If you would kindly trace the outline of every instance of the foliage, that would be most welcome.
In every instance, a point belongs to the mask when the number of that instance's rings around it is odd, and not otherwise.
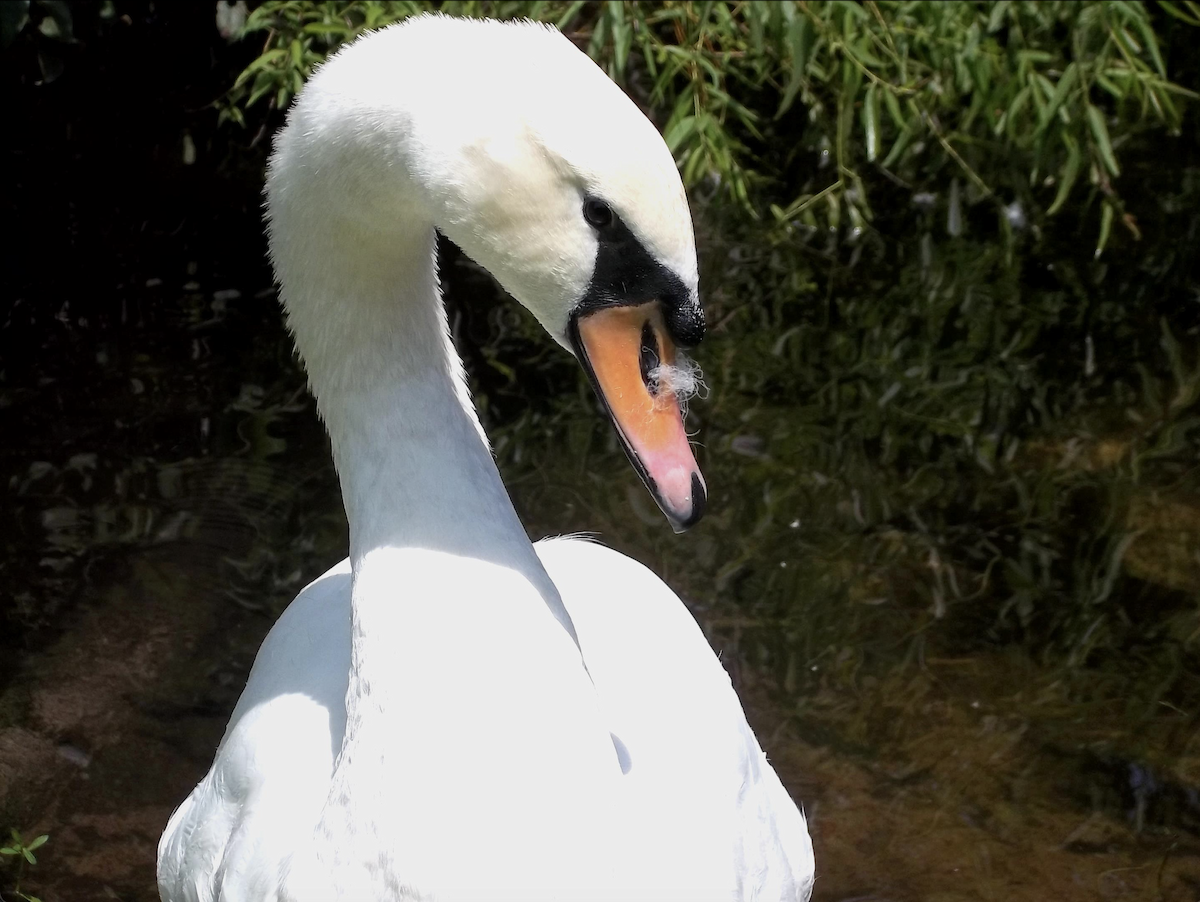
[[[239,77],[224,113],[237,119],[263,99],[281,109],[324,55],[356,34],[435,7],[451,15],[531,18],[555,23],[663,117],[663,131],[689,186],[714,178],[751,213],[767,202],[776,220],[860,231],[874,218],[867,173],[912,185],[949,167],[994,203],[1001,227],[1008,228],[1014,198],[1051,216],[1061,210],[1082,176],[1102,195],[1098,251],[1106,244],[1115,217],[1137,233],[1113,182],[1120,174],[1120,146],[1138,127],[1161,126],[1178,133],[1182,102],[1198,95],[1169,80],[1164,54],[1145,4],[1114,0],[1099,2],[848,2],[524,2],[302,2],[270,0],[250,13],[244,34],[267,33],[261,54]],[[1192,2],[1162,6],[1180,22],[1200,22],[1200,5]],[[828,174],[795,148],[807,144],[834,165]]]
[[[14,859],[17,864],[17,872],[14,881],[14,888],[11,892],[12,896],[25,902],[41,902],[37,897],[21,892],[21,882],[26,865],[37,865],[37,858],[33,853],[48,841],[49,836],[44,834],[26,842],[14,827],[10,832],[11,840],[8,845],[0,847],[0,856]]]

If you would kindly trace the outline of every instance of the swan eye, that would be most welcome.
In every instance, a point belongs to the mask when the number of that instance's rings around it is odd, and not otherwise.
[[[586,221],[594,227],[600,229],[606,228],[614,222],[614,214],[610,206],[603,201],[593,198],[587,198],[584,203],[583,214]]]

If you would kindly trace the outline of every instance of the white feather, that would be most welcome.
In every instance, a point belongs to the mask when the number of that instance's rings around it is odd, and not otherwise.
[[[646,376],[660,388],[655,403],[666,403],[671,399],[678,403],[685,416],[688,402],[695,397],[707,398],[708,387],[703,380],[703,374],[700,365],[681,351],[677,351],[675,364],[661,363],[650,370]]]
[[[440,228],[497,277],[558,338],[590,275],[597,242],[579,216],[580,193],[600,187],[644,245],[696,294],[695,252],[686,201],[670,155],[650,124],[598,69],[561,36],[543,27],[422,17],[368,36],[342,51],[311,79],[277,139],[268,184],[271,249],[289,322],[329,432],[350,526],[350,557],[302,591],[266,638],[209,773],[172,817],[159,846],[159,887],[165,902],[233,900],[795,900],[807,898],[814,868],[805,821],[764,758],[721,666],[680,600],[644,567],[596,543],[562,539],[530,545],[497,473],[450,342],[434,262],[435,228]],[[675,391],[687,387],[683,377],[665,373]]]

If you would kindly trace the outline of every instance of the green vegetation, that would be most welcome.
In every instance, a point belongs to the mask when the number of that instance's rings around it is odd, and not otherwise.
[[[11,840],[8,844],[0,848],[0,857],[12,859],[16,864],[16,873],[14,879],[14,888],[7,894],[14,898],[29,902],[42,902],[37,897],[21,892],[21,884],[26,865],[32,866],[37,864],[37,858],[33,853],[44,845],[49,839],[48,835],[44,834],[26,842],[14,827],[10,832]]]
[[[525,321],[493,319],[475,369],[500,460],[532,526],[596,528],[658,553],[661,565],[719,624],[734,624],[742,642],[789,687],[845,686],[933,655],[1010,646],[1077,677],[1079,693],[1124,698],[1135,721],[1200,702],[1200,509],[1197,477],[1200,319],[1194,261],[1200,258],[1200,145],[1195,118],[1198,3],[915,2],[693,3],[267,2],[250,13],[245,32],[264,46],[225,101],[224,114],[240,122],[283,107],[315,64],[354,34],[436,6],[457,15],[527,16],[556,24],[601,63],[658,121],[691,189],[697,214],[711,338],[698,353],[714,392],[695,407],[714,510],[692,539],[668,542],[652,512],[645,527],[629,523],[640,497],[610,497],[600,479],[620,479],[621,460],[582,409],[586,393],[530,401],[530,383],[567,384],[576,377]]]
[[[768,207],[778,221],[833,227],[846,220],[859,230],[874,217],[863,166],[909,184],[955,173],[995,204],[1002,228],[1008,225],[1001,196],[1039,204],[1049,216],[1062,209],[1082,176],[1100,192],[1102,217],[1098,248],[1106,242],[1115,215],[1137,233],[1112,182],[1120,173],[1116,146],[1139,128],[1158,127],[1179,134],[1182,101],[1198,95],[1169,80],[1160,42],[1145,4],[1129,2],[849,2],[608,2],[293,2],[274,0],[252,11],[245,34],[266,33],[263,52],[239,77],[225,112],[237,118],[262,100],[282,109],[320,59],[355,34],[434,8],[453,15],[533,18],[567,31],[619,81],[660,114],[663,132],[690,187],[713,177],[753,215],[764,198],[781,196]],[[797,162],[794,139],[815,130],[834,167],[819,178]],[[1162,11],[1180,22],[1200,25],[1200,5],[1161,3]],[[793,185],[798,196],[780,195]]]

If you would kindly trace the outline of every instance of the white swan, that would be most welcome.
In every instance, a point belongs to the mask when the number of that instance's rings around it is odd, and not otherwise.
[[[163,900],[311,900],[508,899],[804,900],[810,891],[814,863],[806,823],[761,752],[725,673],[681,601],[645,567],[602,546],[572,539],[529,543],[494,466],[448,336],[435,265],[435,227],[491,271],[588,370],[640,474],[679,529],[698,518],[705,495],[674,399],[648,371],[703,334],[693,236],[685,196],[671,156],[652,126],[596,66],[559,34],[542,26],[421,17],[362,38],[327,62],[302,91],[277,139],[267,184],[271,251],[291,329],[329,432],[350,525],[350,557],[302,591],[266,638],[208,775],[172,816],[159,846],[158,880]]]

